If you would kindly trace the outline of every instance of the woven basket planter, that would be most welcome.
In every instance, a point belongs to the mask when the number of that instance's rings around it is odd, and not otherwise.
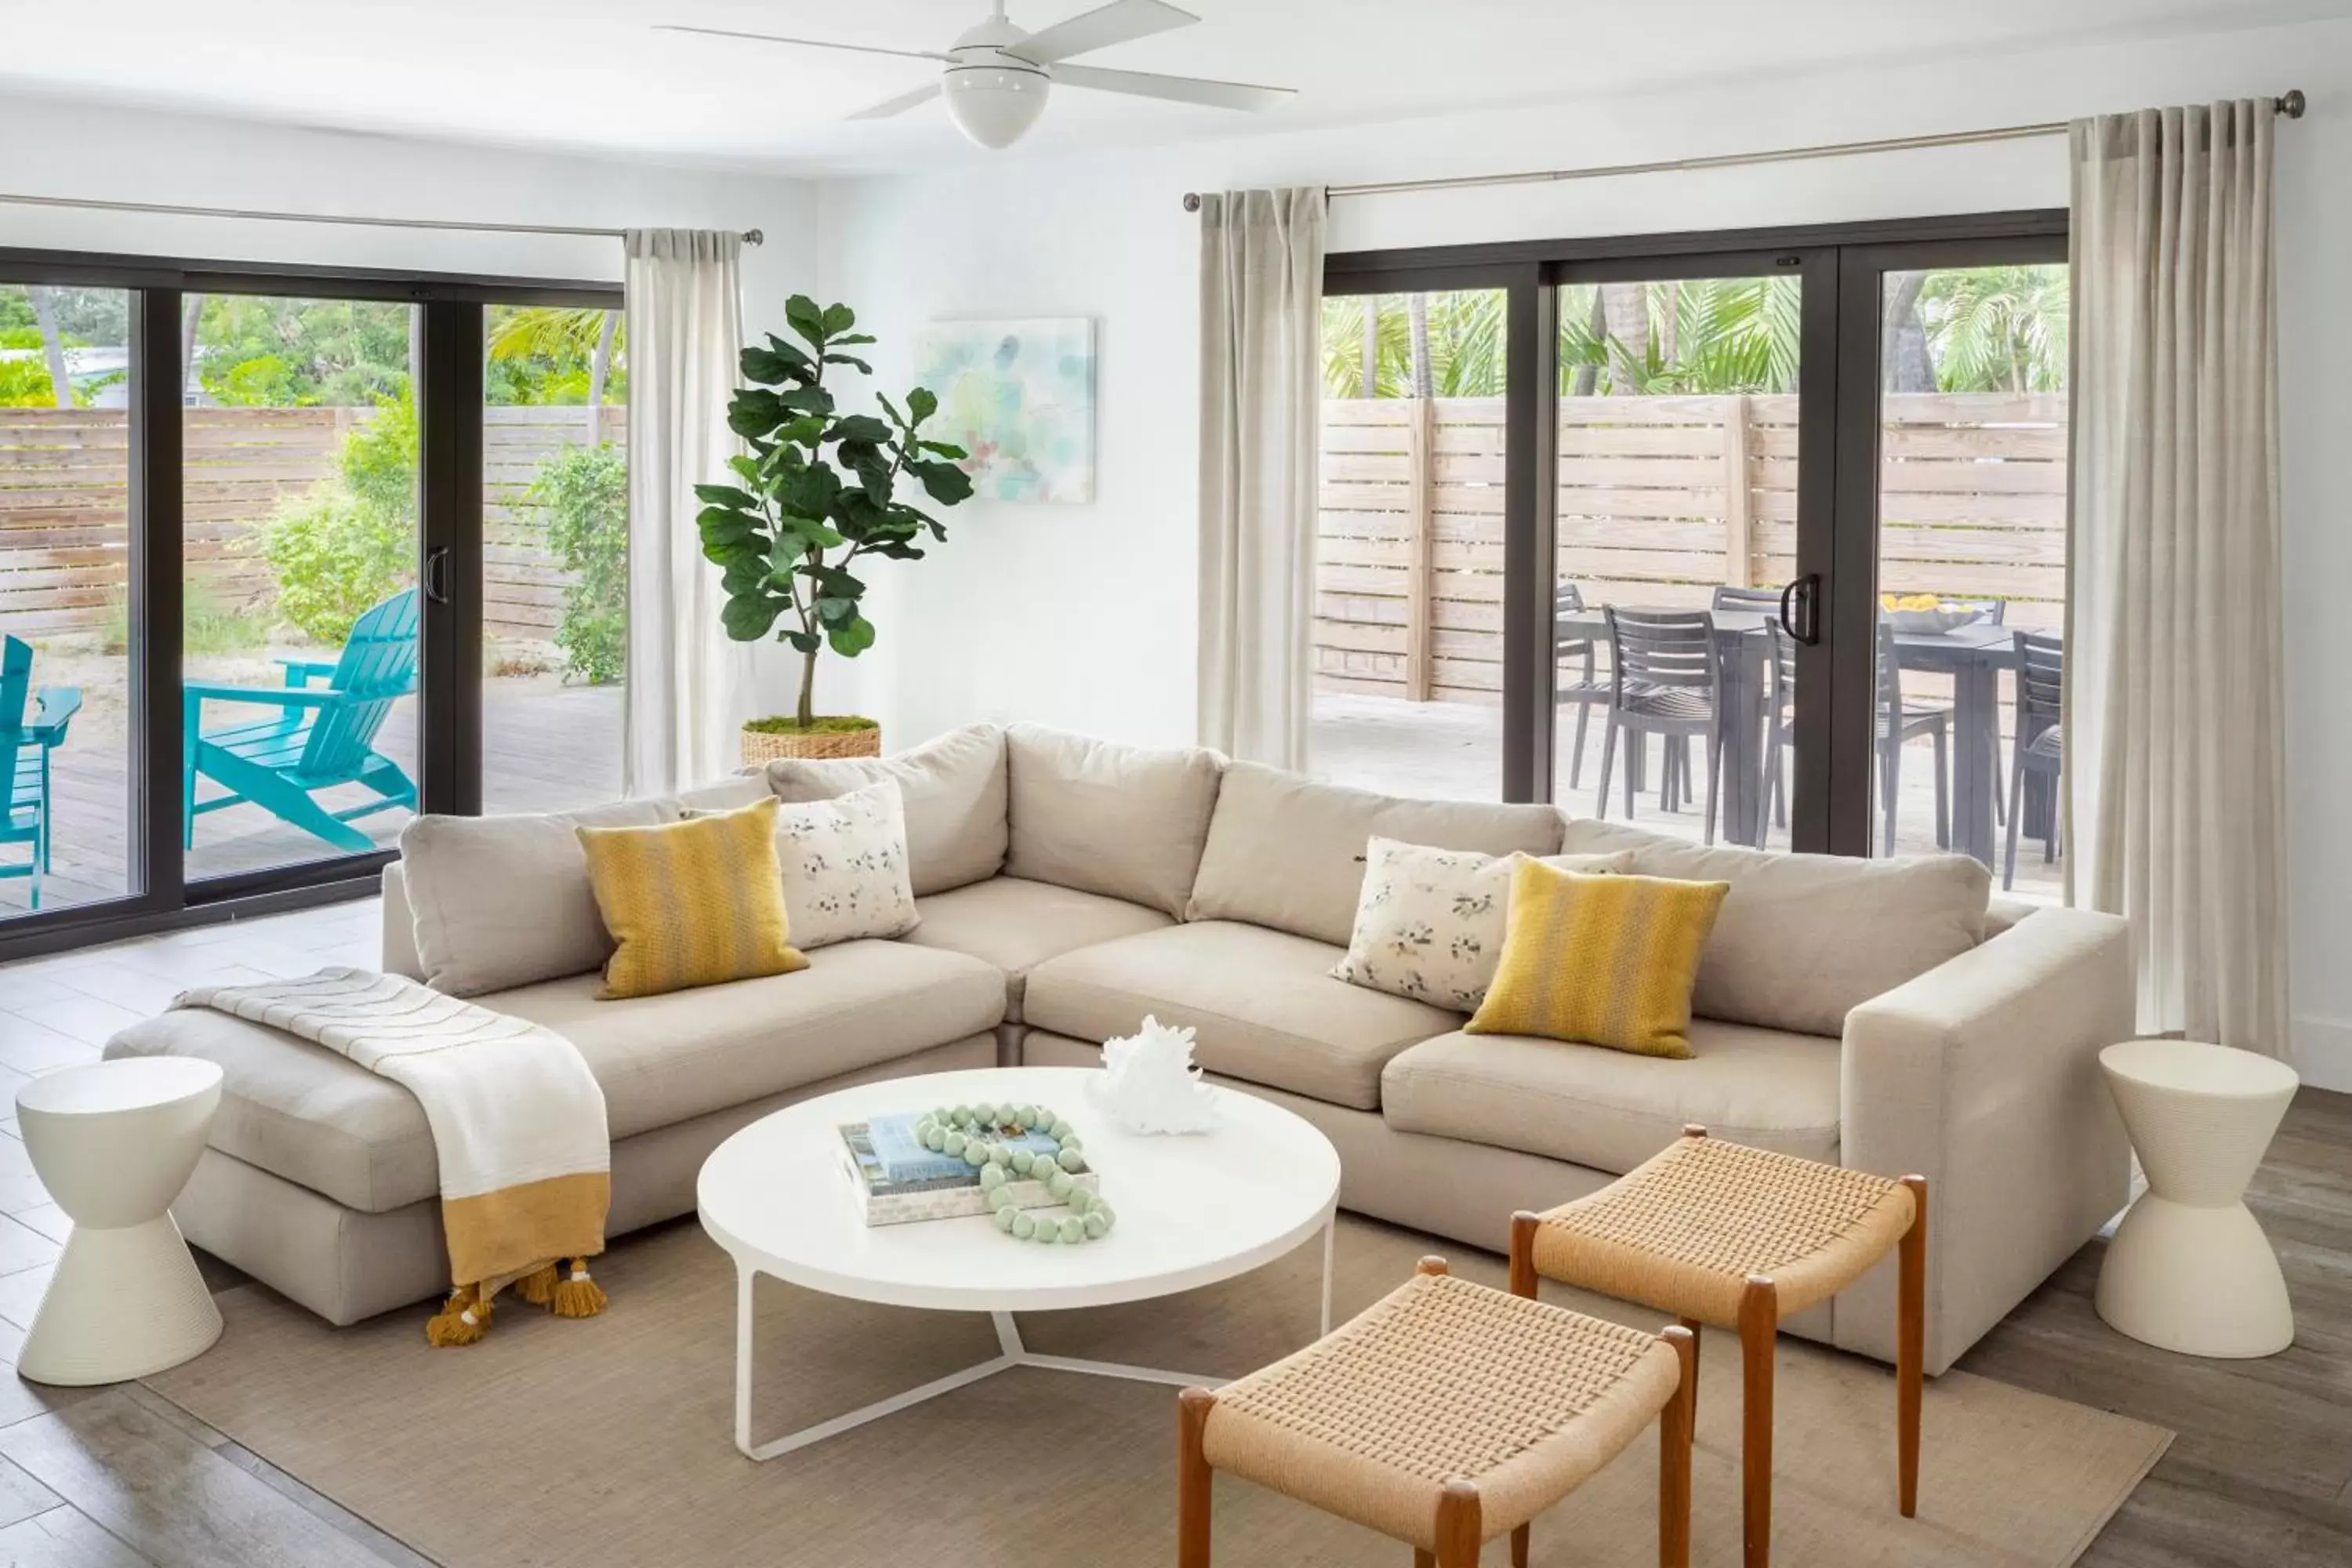
[[[745,729],[740,731],[740,757],[746,766],[782,758],[808,760],[871,757],[881,755],[881,731],[877,726],[856,731],[799,734],[772,732]]]

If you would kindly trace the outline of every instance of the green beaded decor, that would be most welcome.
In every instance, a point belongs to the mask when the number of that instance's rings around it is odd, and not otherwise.
[[[1097,1194],[1077,1184],[1074,1178],[1088,1169],[1082,1143],[1071,1125],[1043,1106],[984,1103],[938,1108],[923,1114],[915,1126],[916,1138],[927,1150],[961,1159],[979,1172],[980,1188],[990,1205],[994,1227],[1018,1239],[1046,1245],[1075,1245],[1105,1237],[1115,1225],[1115,1215]],[[1021,1209],[1011,1189],[1020,1180],[1038,1181],[1055,1201],[1066,1204],[1069,1213],[1059,1217]],[[1053,1153],[1010,1147],[1002,1140],[1033,1131],[1042,1132],[1057,1146]]]

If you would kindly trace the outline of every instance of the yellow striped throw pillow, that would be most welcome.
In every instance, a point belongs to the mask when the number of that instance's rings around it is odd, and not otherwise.
[[[1514,871],[1505,938],[1495,980],[1465,1032],[1538,1036],[1662,1058],[1688,1058],[1691,997],[1701,955],[1730,885],[1625,875],[1585,875],[1526,859]]]
[[[769,798],[738,810],[646,827],[577,827],[601,915],[617,947],[606,965],[600,999],[622,999],[802,970],[809,961],[790,944],[774,837],[778,802]]]

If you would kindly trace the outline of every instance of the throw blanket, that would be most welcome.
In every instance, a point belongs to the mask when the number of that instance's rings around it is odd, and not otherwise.
[[[474,1343],[488,1328],[494,1295],[510,1282],[520,1297],[570,1318],[601,1311],[605,1297],[589,1277],[585,1259],[602,1251],[610,1195],[610,1152],[605,1107],[601,1090],[573,1046],[551,1030],[435,992],[403,977],[331,966],[304,979],[189,989],[175,999],[176,1007],[205,1007],[284,1031],[324,1047],[407,1089],[421,1104],[435,1141],[453,1294],[426,1329],[434,1345]]]

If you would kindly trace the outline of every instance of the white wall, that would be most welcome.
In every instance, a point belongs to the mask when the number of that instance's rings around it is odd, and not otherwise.
[[[815,283],[814,186],[782,177],[657,166],[0,97],[0,192],[257,210],[605,227],[673,226],[763,229],[767,243],[743,252],[746,327],[782,329],[784,300]],[[619,281],[624,258],[617,238],[522,236],[151,216],[0,205],[0,246],[217,259],[414,269],[572,280]],[[788,702],[793,677],[773,648],[761,658],[761,696],[771,704]]]
[[[2287,533],[2297,1055],[2312,1078],[2352,1089],[2352,964],[2336,960],[2352,927],[2352,728],[2340,714],[2352,673],[2336,625],[2352,572],[2352,310],[2340,283],[2352,244],[2352,23],[2336,22],[2229,35],[1683,89],[1566,110],[1522,110],[1098,157],[1009,162],[993,170],[830,181],[821,189],[819,278],[827,297],[849,300],[884,340],[877,368],[894,390],[908,383],[912,334],[925,321],[955,317],[1089,314],[1099,323],[1098,500],[1089,507],[967,504],[933,560],[877,574],[877,646],[858,673],[856,699],[904,742],[973,719],[1021,716],[1147,742],[1192,739],[1196,498],[1196,226],[1179,203],[1186,189],[1367,181],[1627,162],[2069,119],[2079,114],[2305,89],[2311,112],[2278,133],[2284,487]],[[2055,138],[1687,174],[1339,200],[1332,210],[1334,249],[1854,220],[2066,205],[2065,145]]]

